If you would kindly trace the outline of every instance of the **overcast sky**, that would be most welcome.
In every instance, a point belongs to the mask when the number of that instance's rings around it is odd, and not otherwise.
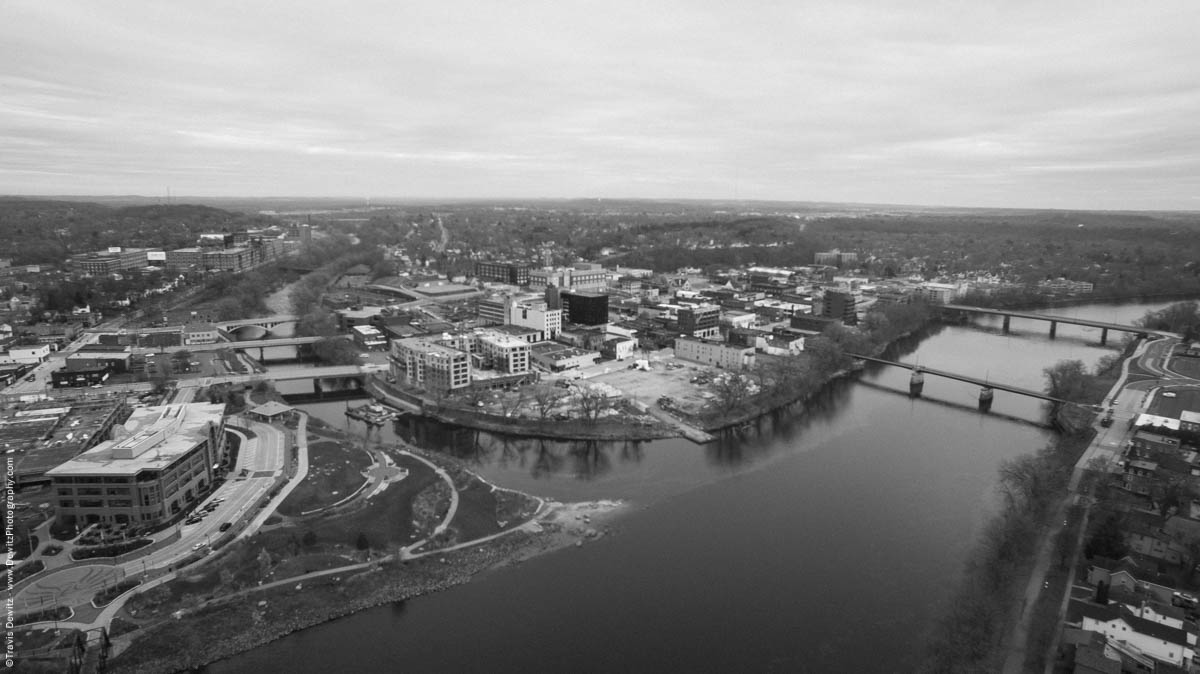
[[[1072,0],[936,1],[553,1],[217,2],[6,0],[0,4],[0,193],[234,196],[739,198],[982,206],[1200,210],[1200,2]]]

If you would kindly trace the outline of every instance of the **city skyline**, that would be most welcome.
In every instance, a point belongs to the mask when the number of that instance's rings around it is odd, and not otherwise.
[[[23,195],[321,196],[395,198],[631,198],[780,200],[997,207],[1180,210],[1200,209],[1200,136],[1193,121],[1200,110],[1200,85],[1192,71],[1200,52],[1191,32],[1200,19],[1200,7],[1181,2],[1104,6],[1079,2],[978,7],[925,2],[900,8],[876,2],[720,5],[716,3],[606,3],[601,10],[579,4],[524,2],[514,6],[356,3],[350,11],[314,3],[167,5],[14,2],[1,28],[0,193]]]

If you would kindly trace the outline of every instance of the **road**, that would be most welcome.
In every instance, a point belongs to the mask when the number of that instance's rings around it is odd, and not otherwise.
[[[1074,570],[1094,502],[1090,494],[1081,493],[1082,478],[1090,470],[1117,470],[1117,463],[1133,432],[1132,422],[1149,408],[1157,392],[1173,388],[1196,387],[1199,382],[1169,370],[1169,361],[1176,339],[1164,338],[1139,344],[1132,357],[1123,362],[1121,375],[1110,391],[1104,405],[1113,410],[1113,423],[1106,428],[1095,421],[1095,436],[1076,464],[1066,494],[1058,505],[1052,520],[1052,525],[1040,541],[1032,572],[1024,592],[1021,613],[1010,636],[1009,651],[1002,670],[1006,674],[1019,674],[1023,671],[1033,607],[1042,591],[1051,560],[1053,544],[1062,528],[1067,507],[1072,501],[1084,506],[1071,572],[1066,587],[1066,593],[1070,595],[1074,582]],[[1047,654],[1048,671],[1053,664],[1059,641],[1056,635]],[[1059,624],[1064,619],[1069,597],[1064,597],[1060,607]],[[1135,371],[1130,367],[1134,361],[1146,373]]]

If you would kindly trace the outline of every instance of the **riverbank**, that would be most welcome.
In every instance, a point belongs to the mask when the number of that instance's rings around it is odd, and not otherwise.
[[[615,519],[629,506],[616,500],[575,503],[546,503],[535,518],[508,534],[450,551],[437,551],[402,562],[392,556],[370,563],[290,579],[287,583],[259,591],[250,591],[227,600],[215,601],[184,615],[115,639],[110,671],[140,673],[195,670],[205,665],[263,645],[297,631],[381,605],[404,601],[466,583],[478,574],[520,563],[539,555],[575,546],[608,534]]]

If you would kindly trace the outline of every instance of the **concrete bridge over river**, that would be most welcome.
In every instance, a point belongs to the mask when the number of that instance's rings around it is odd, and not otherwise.
[[[1096,407],[1089,404],[1081,403],[1051,396],[1043,392],[977,378],[973,376],[936,369],[925,366],[888,360],[874,357],[852,354],[848,354],[853,358],[864,361],[905,368],[913,371],[913,387],[919,385],[918,376],[926,374],[960,381],[977,385],[981,387],[981,403],[984,403],[983,389],[1003,391],[1045,400],[1060,405],[1082,405],[1088,407]]]
[[[1010,310],[985,308],[962,305],[947,304],[940,307],[944,312],[955,312],[971,314],[999,316],[1003,316],[1003,333],[1009,334],[1011,319],[1016,318],[1050,322],[1049,336],[1055,338],[1058,323],[1098,328],[1101,330],[1100,345],[1106,345],[1109,330],[1132,333],[1142,336],[1152,336],[1179,338],[1179,334],[1157,330],[1153,330],[1138,326],[1121,324],[1078,318],[1041,314]]]

